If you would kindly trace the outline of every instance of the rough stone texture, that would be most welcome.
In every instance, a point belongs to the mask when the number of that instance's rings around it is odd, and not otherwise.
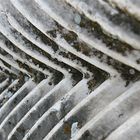
[[[140,4],[139,0],[134,0],[134,3],[130,0],[38,0],[0,0],[0,140],[93,140],[140,140],[140,93]]]

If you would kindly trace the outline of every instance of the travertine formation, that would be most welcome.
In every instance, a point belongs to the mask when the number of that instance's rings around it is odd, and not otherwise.
[[[0,0],[0,140],[140,140],[140,0],[45,0]]]

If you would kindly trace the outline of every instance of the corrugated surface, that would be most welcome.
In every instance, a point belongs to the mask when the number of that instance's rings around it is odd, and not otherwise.
[[[134,3],[130,0],[63,0],[0,0],[0,140],[93,140],[140,140],[140,112],[140,44],[140,4],[139,0],[134,0]]]

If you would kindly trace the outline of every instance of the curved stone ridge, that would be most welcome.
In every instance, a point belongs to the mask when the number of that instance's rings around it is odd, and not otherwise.
[[[140,26],[140,5],[139,0],[130,1],[130,0],[73,0],[0,0],[0,140],[94,140],[135,140],[140,139],[139,111],[140,109]]]

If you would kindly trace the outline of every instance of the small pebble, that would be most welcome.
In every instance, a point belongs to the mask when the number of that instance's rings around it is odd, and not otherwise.
[[[79,14],[75,14],[74,20],[76,24],[80,24],[81,20],[81,16]]]
[[[71,138],[75,138],[74,137],[77,133],[79,129],[78,126],[78,122],[74,122],[71,127]]]
[[[6,95],[6,96],[4,97],[9,98],[13,95],[13,93],[9,91]]]
[[[135,70],[134,69],[130,69],[129,72],[130,74],[134,75],[135,74]]]

